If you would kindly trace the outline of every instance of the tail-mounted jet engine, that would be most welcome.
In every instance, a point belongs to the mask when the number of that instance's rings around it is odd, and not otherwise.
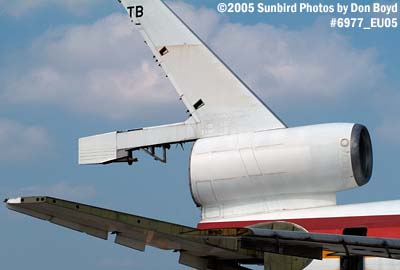
[[[361,186],[367,183],[371,176],[373,163],[371,142],[368,130],[365,126],[358,124],[326,124],[262,131],[201,139],[196,141],[193,147],[190,162],[190,184],[193,197],[196,203],[203,208],[203,220],[282,209],[280,202],[285,200],[284,209],[293,209],[311,206],[318,206],[334,204],[336,199],[335,192],[341,191]]]

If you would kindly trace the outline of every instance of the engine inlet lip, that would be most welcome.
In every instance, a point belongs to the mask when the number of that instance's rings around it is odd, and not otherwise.
[[[373,158],[372,145],[369,133],[367,128],[363,125],[359,124],[355,124],[352,129],[351,136],[350,150],[353,173],[356,183],[360,186],[364,185],[369,182],[372,174],[373,164]]]

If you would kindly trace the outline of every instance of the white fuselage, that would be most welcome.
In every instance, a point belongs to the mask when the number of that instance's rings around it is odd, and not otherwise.
[[[344,229],[349,228],[367,228],[367,236],[373,237],[396,238],[400,239],[400,199],[393,201],[388,201],[343,205],[339,205],[292,210],[276,211],[269,213],[245,215],[240,217],[222,218],[217,218],[200,222],[197,227],[204,229],[215,228],[240,227],[250,226],[259,223],[275,221],[288,221],[300,225],[308,231],[318,233],[325,233],[342,234]],[[365,257],[365,270],[387,270],[400,269],[400,261],[396,260],[380,258]],[[340,259],[337,257],[324,256],[324,260],[314,260],[305,270],[333,270],[340,269],[339,263]]]

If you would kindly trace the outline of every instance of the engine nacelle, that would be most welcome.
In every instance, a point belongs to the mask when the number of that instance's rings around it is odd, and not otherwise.
[[[364,185],[369,181],[372,171],[372,149],[370,137],[366,127],[356,124],[336,123],[338,124],[325,124],[255,132],[201,139],[195,142],[192,151],[190,163],[190,183],[193,198],[198,205],[212,210],[209,217],[218,217],[237,214],[246,210],[236,207],[254,202],[259,209],[247,210],[251,212],[301,207],[303,203],[313,198],[317,200],[323,196],[322,202],[311,202],[311,206],[315,204],[330,204],[337,192]],[[291,198],[297,198],[291,207],[282,202]],[[279,205],[271,206],[272,201]]]

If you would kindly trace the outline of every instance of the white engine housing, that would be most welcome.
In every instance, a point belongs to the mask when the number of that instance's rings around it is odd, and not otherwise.
[[[326,124],[262,131],[209,138],[197,140],[193,146],[190,163],[190,185],[193,198],[197,205],[203,208],[203,220],[236,216],[254,213],[286,209],[294,209],[336,204],[336,192],[358,187],[368,182],[372,172],[372,148],[368,131],[363,125],[339,123],[337,124]]]

